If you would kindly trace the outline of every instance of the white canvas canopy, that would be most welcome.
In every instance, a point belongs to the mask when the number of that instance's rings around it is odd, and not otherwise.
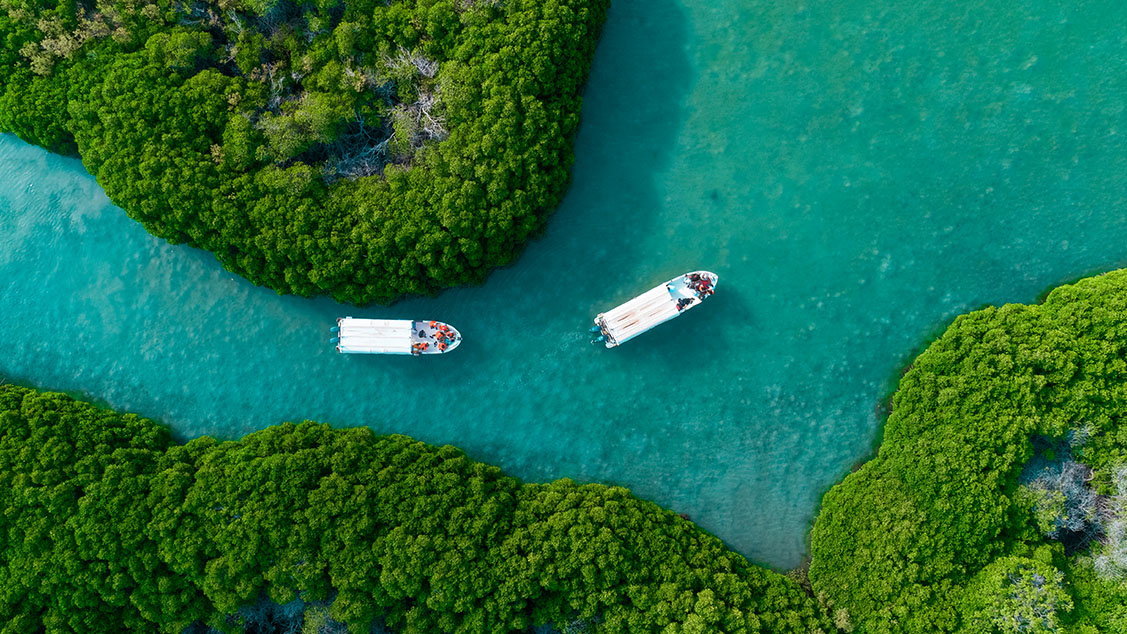
[[[662,284],[602,315],[602,325],[612,341],[621,344],[659,324],[678,316],[677,301],[667,288],[666,284]]]
[[[390,320],[362,319],[347,317],[339,320],[339,352],[347,353],[411,354],[413,324],[412,320]]]

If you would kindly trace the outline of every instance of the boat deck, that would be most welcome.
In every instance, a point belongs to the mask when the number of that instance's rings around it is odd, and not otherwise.
[[[674,301],[683,300],[688,300],[681,303],[683,309],[693,306],[701,302],[698,291],[692,288],[691,284],[687,278],[681,277],[675,281],[667,284],[666,286]]]
[[[447,352],[458,346],[461,341],[460,333],[441,322],[412,322],[411,344],[423,344],[427,346],[426,353],[431,353],[435,351]],[[446,349],[442,350],[439,344],[446,344]],[[441,330],[445,327],[446,331]]]
[[[684,311],[702,302],[710,294],[718,278],[715,274],[705,271],[699,271],[682,275],[652,289],[596,317],[595,322],[606,340],[606,347],[615,347],[649,330],[657,325],[678,316]]]
[[[345,317],[338,320],[338,325],[334,330],[338,332],[337,351],[343,353],[417,355],[422,354],[440,354],[454,349],[461,343],[461,335],[457,330],[444,323],[435,321],[360,319]]]

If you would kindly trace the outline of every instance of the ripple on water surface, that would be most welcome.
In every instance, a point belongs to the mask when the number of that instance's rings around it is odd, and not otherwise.
[[[223,272],[208,253],[161,244],[112,205],[80,165],[0,136],[0,373],[47,387],[73,391],[166,421],[185,438],[206,433],[231,438],[282,420],[311,418],[341,425],[358,424],[458,446],[529,480],[572,477],[623,484],[692,518],[753,559],[780,567],[796,565],[804,552],[805,533],[821,493],[868,452],[879,422],[876,406],[912,353],[954,315],[989,302],[1029,301],[1050,285],[1123,264],[1127,232],[1121,207],[1124,188],[1124,25],[1127,6],[1117,2],[1055,3],[845,2],[616,0],[588,84],[572,188],[546,233],[513,267],[495,273],[486,285],[384,308],[358,309],[323,301],[281,297]],[[705,306],[613,352],[586,344],[590,316],[679,273],[699,267],[720,273],[719,293]],[[341,315],[442,319],[457,326],[466,340],[455,354],[432,358],[343,357],[331,351],[328,328]]]

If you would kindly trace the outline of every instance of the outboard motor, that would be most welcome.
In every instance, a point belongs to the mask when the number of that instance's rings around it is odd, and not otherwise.
[[[605,335],[599,335],[598,337],[591,341],[592,344],[597,343],[602,343],[606,341],[606,339]]]

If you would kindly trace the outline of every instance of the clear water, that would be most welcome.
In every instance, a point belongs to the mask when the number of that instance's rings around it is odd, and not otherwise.
[[[1111,0],[1074,3],[1026,2],[715,0],[616,0],[591,74],[571,192],[546,232],[513,267],[495,273],[486,285],[384,308],[356,309],[324,301],[279,297],[224,272],[208,254],[155,241],[111,204],[79,164],[0,136],[0,375],[76,393],[169,422],[181,435],[234,437],[279,421],[308,418],[450,443],[532,481],[564,477],[618,483],[690,517],[754,560],[785,568],[798,564],[821,493],[870,452],[879,427],[878,405],[907,361],[955,315],[990,302],[1031,301],[1050,286],[1127,262],[1127,134],[1127,27],[1127,5]],[[613,351],[587,344],[590,317],[679,273],[700,267],[720,274],[719,292],[705,305]],[[342,315],[446,320],[466,336],[456,354],[426,358],[338,356],[327,329]]]

